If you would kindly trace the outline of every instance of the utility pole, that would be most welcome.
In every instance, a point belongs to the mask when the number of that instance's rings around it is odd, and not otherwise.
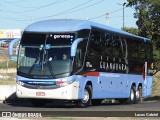
[[[106,18],[105,16],[106,20],[106,25],[109,25],[109,13],[107,11],[105,14]],[[108,23],[107,21],[108,19]]]
[[[125,23],[124,16],[124,10],[126,3],[120,4],[119,2],[118,5],[122,5],[123,7],[123,29],[125,27]]]
[[[123,29],[124,27],[124,21],[125,23],[124,18],[124,7],[126,4],[127,3],[123,3]]]

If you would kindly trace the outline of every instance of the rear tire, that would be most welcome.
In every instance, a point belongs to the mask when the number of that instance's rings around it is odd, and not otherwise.
[[[130,94],[129,98],[128,98],[126,103],[131,104],[136,103],[136,93],[134,87],[132,86],[130,90]]]
[[[82,107],[80,108],[84,107],[88,107],[90,105],[91,101],[91,86],[87,85],[85,88],[83,98],[82,99],[77,101],[77,107]]]
[[[139,86],[137,91],[136,92],[136,103],[142,102],[143,101],[142,96],[142,88],[143,87]]]

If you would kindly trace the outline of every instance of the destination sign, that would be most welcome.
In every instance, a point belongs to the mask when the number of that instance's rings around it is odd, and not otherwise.
[[[54,35],[54,39],[68,39],[73,38],[73,35]]]

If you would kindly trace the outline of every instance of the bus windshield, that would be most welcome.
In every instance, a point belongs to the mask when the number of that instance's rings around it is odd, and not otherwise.
[[[48,78],[56,78],[65,77],[69,76],[69,75],[71,71],[71,59],[70,55],[71,45],[74,39],[74,34],[52,34],[24,33],[20,44],[18,59],[18,65],[17,74],[25,77],[32,78],[43,78],[41,79]]]

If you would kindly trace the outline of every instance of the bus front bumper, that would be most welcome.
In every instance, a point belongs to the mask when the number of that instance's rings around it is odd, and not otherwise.
[[[17,84],[16,94],[18,98],[29,98],[44,99],[53,99],[68,100],[76,100],[78,99],[79,87],[79,83],[77,82],[73,82],[73,83],[66,86],[54,89],[32,89],[26,88],[22,86]]]

